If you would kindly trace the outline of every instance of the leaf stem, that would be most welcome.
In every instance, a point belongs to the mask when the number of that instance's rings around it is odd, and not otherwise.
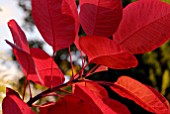
[[[76,79],[71,82],[64,83],[52,88],[48,88],[48,89],[44,91],[32,98],[29,98],[31,99],[27,102],[28,106],[30,106],[31,107],[34,102],[41,98],[45,97],[45,95],[51,93],[51,92],[55,92],[61,88],[72,84],[78,82],[82,81],[78,79],[80,78],[78,78]]]
[[[70,80],[73,80],[74,76],[74,68],[72,58],[72,54],[71,53],[70,46],[68,49],[70,57],[70,61],[72,72],[72,79]]]

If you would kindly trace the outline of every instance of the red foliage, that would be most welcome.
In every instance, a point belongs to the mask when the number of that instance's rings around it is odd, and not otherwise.
[[[80,22],[83,28],[87,35],[95,35],[109,37],[113,35],[113,34],[117,29],[122,17],[122,5],[121,0],[80,0]]]
[[[150,51],[151,51],[156,48],[157,48],[165,42],[170,38],[170,31],[170,7],[168,4],[161,2],[158,0],[141,0],[132,3],[123,9],[123,15],[122,20],[119,27],[117,31],[113,36],[113,40],[120,44],[122,48],[129,51],[134,54],[144,53]]]
[[[167,114],[169,109],[169,102],[167,105],[167,102],[163,96],[162,96],[152,88],[150,86],[149,88],[145,85],[131,78],[126,76],[121,76],[111,87],[111,89],[120,95],[124,97],[132,100],[142,107],[149,111],[153,113],[160,114]]]
[[[28,101],[27,104],[22,101],[17,93],[7,87],[7,92],[2,104],[3,114],[35,114],[30,108],[35,101],[49,95],[53,95],[54,92],[61,91],[67,93],[63,95],[55,93],[54,96],[59,96],[59,100],[52,102],[48,102],[40,106],[40,114],[57,114],[55,113],[64,114],[130,114],[130,112],[126,106],[118,101],[109,98],[108,94],[105,88],[100,85],[109,86],[110,88],[121,96],[134,101],[135,103],[139,105],[144,109],[152,113],[161,114],[170,114],[168,101],[158,92],[153,88],[145,85],[127,76],[121,76],[116,82],[96,81],[86,79],[86,77],[96,72],[106,71],[108,67],[114,69],[124,69],[136,67],[138,62],[134,55],[135,54],[144,53],[157,48],[169,39],[170,35],[170,5],[169,5],[158,0],[139,0],[130,4],[122,10],[121,0],[80,0],[80,12],[79,19],[75,0],[32,0],[32,12],[34,21],[45,41],[52,46],[54,54],[59,50],[64,48],[68,48],[72,43],[76,44],[77,48],[86,54],[88,58],[88,63],[94,63],[98,65],[85,74],[83,70],[87,67],[84,63],[80,72],[74,75],[70,82],[64,83],[64,75],[58,67],[54,60],[54,55],[52,57],[42,50],[37,48],[29,48],[28,42],[24,33],[17,23],[13,20],[9,21],[8,25],[13,36],[14,44],[6,41],[13,49],[15,55],[22,68],[23,72],[28,79],[43,86],[49,87],[50,88],[42,92]],[[84,36],[79,39],[78,33],[79,27],[79,20],[87,36]],[[72,93],[66,92],[61,88],[72,85]]]
[[[6,96],[3,100],[2,106],[3,112],[3,114],[35,114],[27,104],[22,101],[22,99],[20,99],[19,95],[13,90],[9,88],[6,89],[7,93],[6,91]]]
[[[32,0],[32,13],[34,21],[41,34],[46,42],[50,45],[51,45],[54,51],[55,52],[63,48],[66,48],[70,46],[74,41],[76,36],[77,36],[79,27],[78,18],[78,14],[76,4],[75,5],[75,0]]]
[[[25,35],[21,29],[18,25],[14,20],[10,20],[8,24],[12,34],[15,45],[13,44],[8,41],[7,42],[13,49],[15,55],[18,61],[22,67],[22,69],[24,73],[28,80],[31,80],[36,83],[43,85],[43,86],[52,87],[56,86],[64,82],[64,76],[54,61],[52,57],[50,57],[47,53],[40,49],[37,49],[33,48],[29,49],[27,40]]]
[[[55,113],[64,114],[90,114],[90,108],[86,100],[85,102],[83,99],[81,99],[78,97],[70,95],[68,95],[64,97],[57,101],[57,102],[50,105],[45,105],[40,107],[40,114],[57,114]]]
[[[131,54],[126,51],[121,50],[119,46],[119,45],[116,44],[111,40],[106,37],[96,36],[88,36],[80,38],[80,47],[83,51],[88,56],[89,62],[91,62],[107,66],[114,69],[122,69],[129,68],[137,66],[137,61],[134,55]]]

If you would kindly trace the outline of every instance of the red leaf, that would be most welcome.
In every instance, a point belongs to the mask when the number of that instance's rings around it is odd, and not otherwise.
[[[35,65],[40,79],[39,80],[37,76],[36,75],[37,79],[37,83],[41,84],[41,85],[49,87],[53,87],[58,85],[64,82],[65,79],[63,73],[61,71],[58,67],[54,60],[46,53],[42,50],[37,48],[31,48],[31,55],[33,59]],[[36,80],[34,75],[30,75],[29,78],[30,80],[34,80],[35,83],[35,79]],[[42,84],[41,82],[40,80],[42,80]]]
[[[98,84],[94,82],[87,81],[85,82],[79,82],[75,84],[77,85],[79,85],[83,86],[90,90],[90,91],[94,92],[94,94],[98,96],[100,98],[107,98],[108,97],[108,93],[107,92],[103,87]],[[75,90],[75,85],[73,86],[72,87],[74,93]]]
[[[7,88],[7,92],[8,91],[5,98],[3,100],[2,106],[3,114],[35,114],[26,103],[24,103],[18,96],[18,92],[17,94],[14,90]]]
[[[83,86],[75,84],[75,86],[74,95],[80,97],[80,98],[86,100],[84,101],[88,101],[88,103],[91,109],[91,114],[118,114],[113,110],[109,107],[109,106],[105,104],[101,98],[100,98],[95,94],[94,93],[94,92],[87,88]]]
[[[121,76],[111,87],[111,89],[123,97],[133,100],[136,103],[145,109],[153,113],[160,114],[166,114],[168,113],[168,109],[160,99],[161,98],[156,95],[155,96],[155,92],[151,91],[148,87],[137,81],[129,77],[125,76]]]
[[[32,13],[34,21],[36,25],[43,37],[46,42],[53,47],[54,52],[56,52],[58,50],[69,47],[74,41],[76,36],[78,33],[79,26],[78,21],[78,17],[77,8],[75,2],[75,0],[32,0]]]
[[[104,71],[108,71],[108,67],[104,66],[105,65],[101,65],[98,67],[92,72],[86,75],[87,76],[89,76],[95,73],[103,72]]]
[[[106,104],[113,110],[118,114],[130,114],[130,112],[126,106],[115,100],[108,98],[103,98],[103,102]]]
[[[107,66],[114,69],[120,69],[134,67],[137,65],[137,61],[135,57],[127,52],[120,50],[119,46],[117,45],[111,40],[105,37],[93,36],[87,36],[85,37],[81,37],[79,41],[80,47],[85,54],[87,54],[89,61],[90,62],[91,62],[102,65]]]
[[[13,95],[19,98],[20,98],[19,94],[15,91],[10,88],[6,87],[6,96]]]
[[[123,17],[119,27],[117,31],[114,36],[113,40],[120,44],[123,48],[135,54],[144,53],[152,50],[158,47],[168,40],[170,36],[170,10],[170,5],[167,4],[159,1],[160,0],[139,0],[139,1],[129,4],[123,11]]]
[[[25,75],[28,76],[30,74],[36,74],[35,65],[33,60],[31,56],[29,55],[31,54],[29,54],[21,49],[22,48],[17,48],[19,47],[6,40],[7,44],[9,44],[13,49],[14,55],[15,55],[17,60],[20,64],[22,66],[22,70]]]
[[[97,95],[98,97],[102,99],[103,102],[107,105],[114,111],[118,114],[130,114],[130,113],[127,107],[122,104],[119,102],[115,100],[108,98],[108,94],[106,90],[101,86],[98,84],[94,82],[86,81],[87,82],[82,82],[76,83],[73,87],[73,93],[75,90],[75,85],[78,85],[83,86],[93,92],[93,94]]]
[[[157,90],[149,86],[146,86],[158,97],[167,108],[169,108],[169,103],[165,97],[160,94]]]
[[[28,53],[30,53],[29,48],[29,47],[26,37],[25,33],[24,33],[15,20],[11,20],[8,22],[8,26],[10,30],[13,37],[14,42],[17,46],[23,50]]]
[[[31,55],[25,52],[13,44],[7,41],[8,44],[13,48],[14,54],[16,57],[18,61],[22,67],[22,70],[26,77],[27,76],[28,76],[27,80],[32,80],[34,82],[47,87],[51,87],[56,86],[64,82],[64,76],[58,67],[55,63],[53,59],[46,53],[42,50],[37,48],[32,48],[30,51]],[[53,62],[53,66],[52,64]]]
[[[122,17],[122,5],[121,0],[80,0],[80,22],[83,28],[87,35],[96,35],[109,37],[113,35],[113,34],[117,29],[119,24]]]
[[[101,65],[93,72],[95,73],[105,71],[109,70],[108,69],[108,67]]]
[[[52,103],[48,105],[46,103],[45,105],[40,107],[40,114],[91,114],[90,112],[90,108],[87,102],[88,101],[85,101],[77,97],[71,95],[67,95],[69,96],[66,96],[62,98],[59,99],[56,103]]]

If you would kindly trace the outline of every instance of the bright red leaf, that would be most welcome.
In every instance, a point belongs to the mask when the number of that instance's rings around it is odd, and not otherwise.
[[[80,22],[82,26],[84,31],[85,31],[87,35],[96,35],[109,37],[113,35],[113,34],[117,29],[119,24],[122,17],[122,5],[121,0],[80,0]]]
[[[30,74],[36,74],[35,65],[31,56],[31,55],[26,52],[17,46],[6,40],[7,44],[9,44],[13,49],[14,55],[15,55],[17,60],[20,64],[22,66],[22,70],[25,75],[28,76]]]
[[[79,26],[78,19],[78,14],[76,5],[75,0],[32,0],[32,13],[34,21],[41,34],[46,42],[53,47],[54,52],[55,52],[61,49],[69,47],[74,41],[76,36],[78,33]]]
[[[170,38],[170,5],[167,4],[159,1],[160,0],[139,0],[139,1],[129,4],[123,11],[123,17],[119,27],[116,33],[114,34],[113,39],[115,41],[119,44],[121,45],[121,47],[135,54],[144,53],[150,51],[151,51],[156,48],[157,48],[165,42]]]
[[[106,71],[108,71],[108,67],[104,66],[105,65],[101,65],[99,66],[92,72],[87,75],[88,76],[92,75],[92,74],[101,72]]]
[[[40,109],[40,114],[91,114],[90,112],[90,108],[88,104],[88,101],[85,101],[75,96],[69,95],[64,97],[59,99],[56,103],[46,104],[41,106]]]
[[[105,37],[95,36],[88,36],[84,37],[81,37],[79,41],[80,47],[85,54],[87,54],[89,61],[94,63],[104,65],[114,69],[118,69],[129,68],[137,66],[137,61],[134,55],[130,54],[127,52],[120,50],[120,47],[111,40]]]
[[[43,50],[39,49],[31,49],[30,51],[26,37],[24,33],[15,20],[12,20],[8,22],[8,25],[11,31],[15,45],[11,43],[8,40],[7,42],[13,49],[15,55],[18,61],[22,67],[23,73],[24,71],[25,76],[29,76],[26,78],[33,81],[44,86],[51,87],[56,86],[64,82],[64,76],[58,67],[55,63],[53,59],[46,53]]]
[[[25,34],[15,20],[11,20],[8,22],[8,26],[10,30],[13,37],[14,42],[17,46],[23,50],[28,53],[30,53],[29,48],[28,41],[27,43],[26,35]]]
[[[2,106],[3,112],[3,114],[35,114],[26,103],[23,102],[19,97],[18,92],[17,94],[14,90],[7,88],[7,91],[6,96],[3,100]]]
[[[108,67],[101,65],[93,72],[95,73],[105,71],[109,70],[108,69]]]
[[[161,97],[158,97],[157,93],[153,92],[153,90],[151,90],[145,85],[129,77],[125,76],[121,76],[111,87],[111,89],[123,97],[133,100],[136,103],[145,109],[153,113],[158,114],[167,114],[168,112],[168,108],[164,103],[164,101],[159,98]]]
[[[34,63],[36,67],[37,72],[39,76],[36,76],[36,79],[34,75],[30,75],[28,79],[33,80],[34,80],[34,83],[37,78],[37,83],[41,84],[41,85],[49,87],[53,87],[58,85],[64,82],[65,79],[63,74],[55,62],[52,57],[50,57],[47,53],[42,50],[38,48],[31,48],[31,55],[33,59]],[[42,83],[40,83],[41,81],[39,80],[42,80]]]
[[[31,54],[31,55],[25,52],[13,44],[7,41],[8,44],[13,48],[14,54],[16,57],[18,61],[22,67],[23,73],[24,73],[28,80],[32,80],[34,82],[47,87],[51,87],[56,86],[64,82],[64,76],[58,67],[53,59],[46,53],[42,50],[37,48],[31,48],[30,52]]]

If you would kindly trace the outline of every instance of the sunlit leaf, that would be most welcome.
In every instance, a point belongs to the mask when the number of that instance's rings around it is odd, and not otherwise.
[[[122,16],[122,7],[121,0],[80,0],[80,22],[83,28],[87,35],[97,35],[104,36],[108,37],[113,35],[113,34],[117,29]]]
[[[60,69],[59,69],[57,65],[53,59],[53,58],[48,55],[47,53],[42,50],[38,48],[31,48],[31,55],[33,59],[35,66],[35,67],[37,71],[37,75],[36,78],[33,74],[32,76],[30,75],[28,79],[33,80],[35,83],[37,78],[37,83],[41,84],[41,85],[49,87],[53,87],[58,85],[64,82],[64,76]],[[42,82],[40,81],[41,79],[42,81]]]
[[[108,71],[108,67],[104,66],[105,65],[100,65],[100,66],[96,68],[93,72],[88,74],[88,75],[92,75],[92,74],[101,72]]]
[[[64,82],[64,76],[52,58],[46,53],[42,50],[37,48],[34,48],[30,49],[30,51],[31,55],[22,50],[13,44],[8,41],[7,42],[13,49],[14,54],[16,57],[22,68],[23,73],[24,73],[28,80],[32,80],[34,82],[47,87],[51,87],[56,86]]]
[[[121,45],[121,47],[135,54],[144,53],[152,50],[158,47],[168,40],[170,37],[170,5],[167,4],[159,1],[160,0],[141,0],[132,3],[123,9],[123,17],[119,27],[116,33],[114,34],[113,39],[115,41],[119,44]]]
[[[91,62],[102,65],[115,69],[119,69],[135,67],[137,65],[137,61],[134,55],[130,54],[127,52],[120,50],[120,49],[119,45],[118,45],[111,40],[105,37],[93,36],[88,36],[80,38],[79,44],[80,42],[80,47],[85,54],[87,54],[89,61],[90,62]]]
[[[168,109],[167,105],[164,104],[164,100],[161,100],[163,99],[159,97],[162,96],[158,93],[157,93],[141,83],[129,77],[125,76],[121,76],[111,87],[111,89],[123,97],[127,98],[134,101],[136,103],[145,109],[153,113],[160,114],[166,114],[168,113]]]
[[[20,48],[26,52],[29,53],[29,46],[27,41],[26,36],[25,34],[15,20],[11,20],[8,22],[8,26],[10,30],[13,37],[14,43]]]
[[[79,26],[78,19],[78,14],[76,5],[75,0],[32,0],[32,13],[34,21],[41,34],[46,42],[53,47],[54,52],[55,52],[61,49],[69,47],[74,41],[76,36],[78,33]]]
[[[8,44],[12,47],[14,55],[15,55],[17,60],[20,64],[22,66],[22,70],[25,75],[28,76],[30,74],[36,74],[35,65],[31,56],[31,55],[26,52],[20,48],[17,48],[19,47],[6,40],[7,44]]]

